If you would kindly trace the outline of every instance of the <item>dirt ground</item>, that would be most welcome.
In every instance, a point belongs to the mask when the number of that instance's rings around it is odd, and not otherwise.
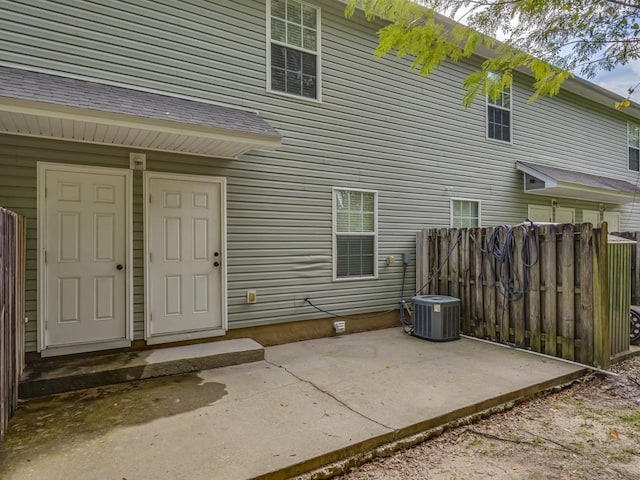
[[[424,443],[362,466],[336,478],[340,480],[383,480],[444,479],[448,480],[481,479],[624,479],[640,480],[640,357],[635,357],[610,367],[621,376],[588,376],[566,389],[521,404],[506,412],[494,415],[475,424],[456,428]]]

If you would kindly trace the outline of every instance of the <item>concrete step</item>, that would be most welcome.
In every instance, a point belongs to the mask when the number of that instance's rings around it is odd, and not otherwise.
[[[159,349],[94,355],[52,360],[28,366],[23,375],[19,388],[19,398],[25,399],[71,391],[162,376],[174,375],[215,368],[259,361],[264,360],[264,347],[251,339],[233,339],[209,343]]]

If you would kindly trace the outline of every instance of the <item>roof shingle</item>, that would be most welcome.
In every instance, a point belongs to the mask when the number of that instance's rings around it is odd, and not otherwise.
[[[281,138],[281,134],[256,114],[238,109],[165,95],[60,76],[13,68],[0,66],[0,97],[34,101],[103,112],[113,113],[200,126],[277,138]]]

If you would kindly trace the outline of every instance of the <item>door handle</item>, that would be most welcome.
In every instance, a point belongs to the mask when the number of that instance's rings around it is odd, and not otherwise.
[[[117,264],[116,267],[117,270],[123,270],[124,266],[121,264]]]
[[[213,263],[213,266],[216,267],[220,266],[220,263],[216,261],[216,262]]]

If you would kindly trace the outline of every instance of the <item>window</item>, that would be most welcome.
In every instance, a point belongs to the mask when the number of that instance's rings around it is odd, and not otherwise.
[[[272,0],[268,5],[268,33],[269,57],[268,61],[269,69],[267,90],[313,99],[319,99],[319,74],[320,12],[318,8],[296,0]]]
[[[333,194],[334,271],[334,279],[377,277],[377,193],[373,191],[338,189],[334,187]]]
[[[451,226],[455,228],[459,228],[480,227],[480,202],[475,200],[455,199],[451,199]]]
[[[640,171],[640,125],[628,123],[628,160],[629,170],[636,171],[636,172]]]
[[[487,96],[487,138],[508,142],[511,142],[511,95],[510,88],[505,87],[500,94],[494,101],[489,94]]]

